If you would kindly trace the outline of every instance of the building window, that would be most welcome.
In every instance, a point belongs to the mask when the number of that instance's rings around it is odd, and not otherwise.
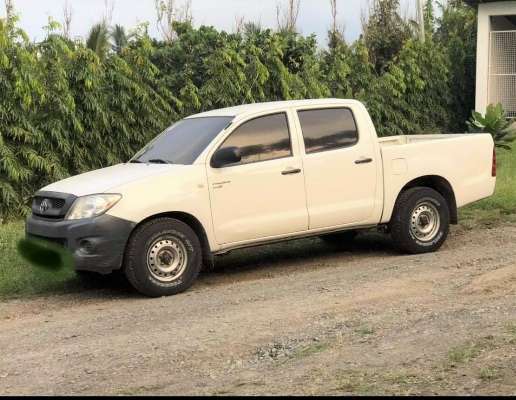
[[[506,112],[509,117],[516,117],[516,15],[509,15],[507,16],[491,16],[491,22],[489,64],[488,103],[493,104],[501,103]]]

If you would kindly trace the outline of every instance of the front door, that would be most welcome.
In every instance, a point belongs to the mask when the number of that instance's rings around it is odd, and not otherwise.
[[[219,148],[238,147],[243,159],[238,163],[215,169],[207,163],[213,222],[216,239],[219,244],[224,244],[248,241],[308,230],[308,219],[302,165],[298,154],[293,153],[287,113],[283,112],[251,119],[241,124],[227,137]]]

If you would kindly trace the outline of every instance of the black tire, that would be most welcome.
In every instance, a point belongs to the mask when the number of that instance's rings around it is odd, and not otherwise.
[[[186,224],[178,220],[170,218],[159,218],[150,221],[138,227],[129,240],[124,260],[124,272],[131,285],[139,292],[150,297],[156,297],[173,295],[187,290],[193,283],[197,277],[202,267],[202,251],[199,239],[193,230]],[[173,240],[182,245],[186,253],[186,262],[182,273],[172,281],[166,282],[155,277],[148,266],[148,256],[152,251],[151,247],[160,241]]]
[[[352,230],[347,231],[343,231],[320,236],[320,240],[321,239],[328,244],[334,246],[341,246],[351,242],[354,240],[358,233],[359,232]]]
[[[449,207],[445,199],[437,192],[431,188],[421,187],[415,187],[402,192],[397,199],[390,224],[390,228],[391,236],[395,245],[400,251],[411,254],[417,254],[437,251],[442,245],[446,239],[449,231],[450,215]],[[439,225],[435,227],[426,239],[422,239],[416,234],[418,225],[417,212],[423,207],[428,207],[437,211],[439,219]]]

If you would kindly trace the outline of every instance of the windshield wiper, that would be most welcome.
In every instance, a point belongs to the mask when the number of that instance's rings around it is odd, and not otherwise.
[[[137,159],[134,160],[131,160],[130,163],[141,163],[143,162]]]

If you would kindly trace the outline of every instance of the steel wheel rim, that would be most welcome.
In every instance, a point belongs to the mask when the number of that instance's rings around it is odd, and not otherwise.
[[[436,206],[432,203],[428,201],[423,201],[416,206],[412,212],[410,223],[410,228],[413,235],[419,240],[427,242],[434,239],[439,231],[440,227],[440,215]]]
[[[171,282],[180,278],[186,269],[188,258],[186,248],[182,241],[180,239],[173,237],[168,237],[164,238],[160,238],[154,241],[147,252],[147,268],[151,275],[156,279],[162,282]]]

